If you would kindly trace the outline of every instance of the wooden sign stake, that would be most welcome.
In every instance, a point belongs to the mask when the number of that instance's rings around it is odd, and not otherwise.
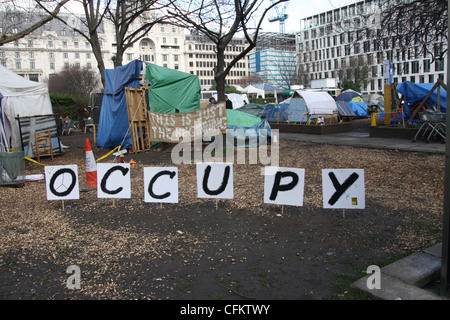
[[[64,211],[64,200],[62,200],[62,211]]]

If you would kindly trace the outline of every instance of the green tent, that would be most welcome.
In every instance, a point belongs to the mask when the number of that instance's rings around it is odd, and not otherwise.
[[[149,102],[149,107],[151,111],[162,113],[166,113],[183,112],[193,111],[200,108],[200,93],[201,89],[198,76],[183,72],[147,63],[146,66],[146,70],[145,79],[149,81],[149,88],[148,92]]]
[[[235,110],[229,109],[226,110],[227,114],[227,120],[228,126],[250,127],[252,127],[260,123],[262,119],[258,117],[247,113]]]

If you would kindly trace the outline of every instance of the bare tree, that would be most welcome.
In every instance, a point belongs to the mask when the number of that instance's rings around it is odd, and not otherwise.
[[[22,6],[20,2],[12,0],[13,1],[0,1],[0,23],[1,27],[0,38],[0,46],[7,43],[15,41],[24,37],[41,27],[58,15],[65,4],[67,4],[70,0],[53,1],[51,0],[35,0],[33,3],[38,7],[45,8],[48,13],[44,14],[38,14],[35,6]]]
[[[216,66],[213,71],[215,80],[217,87],[218,100],[223,101],[225,94],[225,80],[232,67],[241,59],[243,58],[255,47],[260,27],[267,13],[274,7],[279,4],[289,0],[281,0],[275,1],[267,7],[263,8],[264,0],[193,0],[185,1],[179,0],[174,2],[169,11],[171,14],[172,22],[179,25],[197,30],[215,44],[215,48],[217,60]],[[247,43],[245,48],[234,56],[233,60],[227,64],[225,62],[225,49],[231,44],[234,37],[241,32]],[[252,21],[256,21],[256,27],[251,29]]]
[[[394,0],[380,0],[380,4],[382,12],[381,25],[385,27],[380,29],[379,36],[383,42],[384,47],[397,48],[401,50],[414,50],[414,54],[418,55],[429,54],[433,59],[442,59],[447,54],[447,48],[442,47],[442,42],[447,43],[447,38],[448,16],[447,12],[448,4],[448,0],[414,0],[410,1]]]
[[[59,18],[59,20],[66,24],[73,30],[83,36],[90,44],[94,55],[97,61],[98,68],[101,76],[101,81],[104,87],[105,81],[104,74],[105,66],[105,62],[102,55],[102,46],[99,34],[100,30],[104,27],[104,23],[108,20],[112,22],[114,28],[116,41],[115,46],[116,50],[113,57],[115,67],[122,65],[124,51],[146,35],[155,24],[164,22],[165,16],[161,14],[162,10],[172,0],[168,0],[163,3],[157,0],[141,1],[143,0],[134,0],[130,1],[124,0],[79,0],[83,6],[84,12],[84,17],[80,19],[77,15],[73,15],[68,19]]]
[[[256,73],[252,73],[248,75],[239,79],[239,85],[245,88],[246,87],[249,85],[256,84],[264,82],[263,81],[262,77],[258,74]]]
[[[86,67],[81,68],[75,65],[71,65],[58,73],[51,76],[48,81],[49,89],[50,93],[70,94],[78,103],[87,105],[90,94],[96,91],[100,85],[100,81],[97,73]]]
[[[142,1],[138,0],[130,1],[120,0],[115,2],[115,6],[110,5],[108,9],[108,14],[107,18],[111,21],[115,29],[116,41],[116,50],[114,62],[115,67],[122,65],[123,57],[124,52],[145,36],[152,29],[154,25],[165,22],[167,18],[163,13],[165,8],[172,2],[169,0],[163,2],[156,0],[152,0]]]

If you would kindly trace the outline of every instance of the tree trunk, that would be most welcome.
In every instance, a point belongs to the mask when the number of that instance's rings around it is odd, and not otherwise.
[[[226,75],[228,75],[224,72],[225,68],[225,58],[224,60],[225,47],[221,47],[219,44],[217,47],[217,65],[215,69],[215,73],[214,77],[216,84],[217,95],[218,101],[225,101],[225,83]]]
[[[96,32],[92,34],[91,35],[90,42],[92,50],[97,62],[97,66],[100,73],[100,76],[103,88],[105,87],[105,74],[104,76],[105,66],[104,61],[102,55],[101,49],[97,33]]]

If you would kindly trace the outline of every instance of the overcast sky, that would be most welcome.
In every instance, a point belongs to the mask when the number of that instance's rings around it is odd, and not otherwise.
[[[290,33],[299,31],[300,27],[300,19],[304,18],[326,11],[341,7],[351,3],[355,3],[355,0],[290,0],[286,12],[289,16],[285,23],[285,32]],[[270,32],[279,32],[280,28],[279,26],[279,22],[269,22],[267,16],[263,24],[263,31]],[[280,13],[282,5],[281,3],[279,10]],[[265,0],[270,4],[271,0]]]

